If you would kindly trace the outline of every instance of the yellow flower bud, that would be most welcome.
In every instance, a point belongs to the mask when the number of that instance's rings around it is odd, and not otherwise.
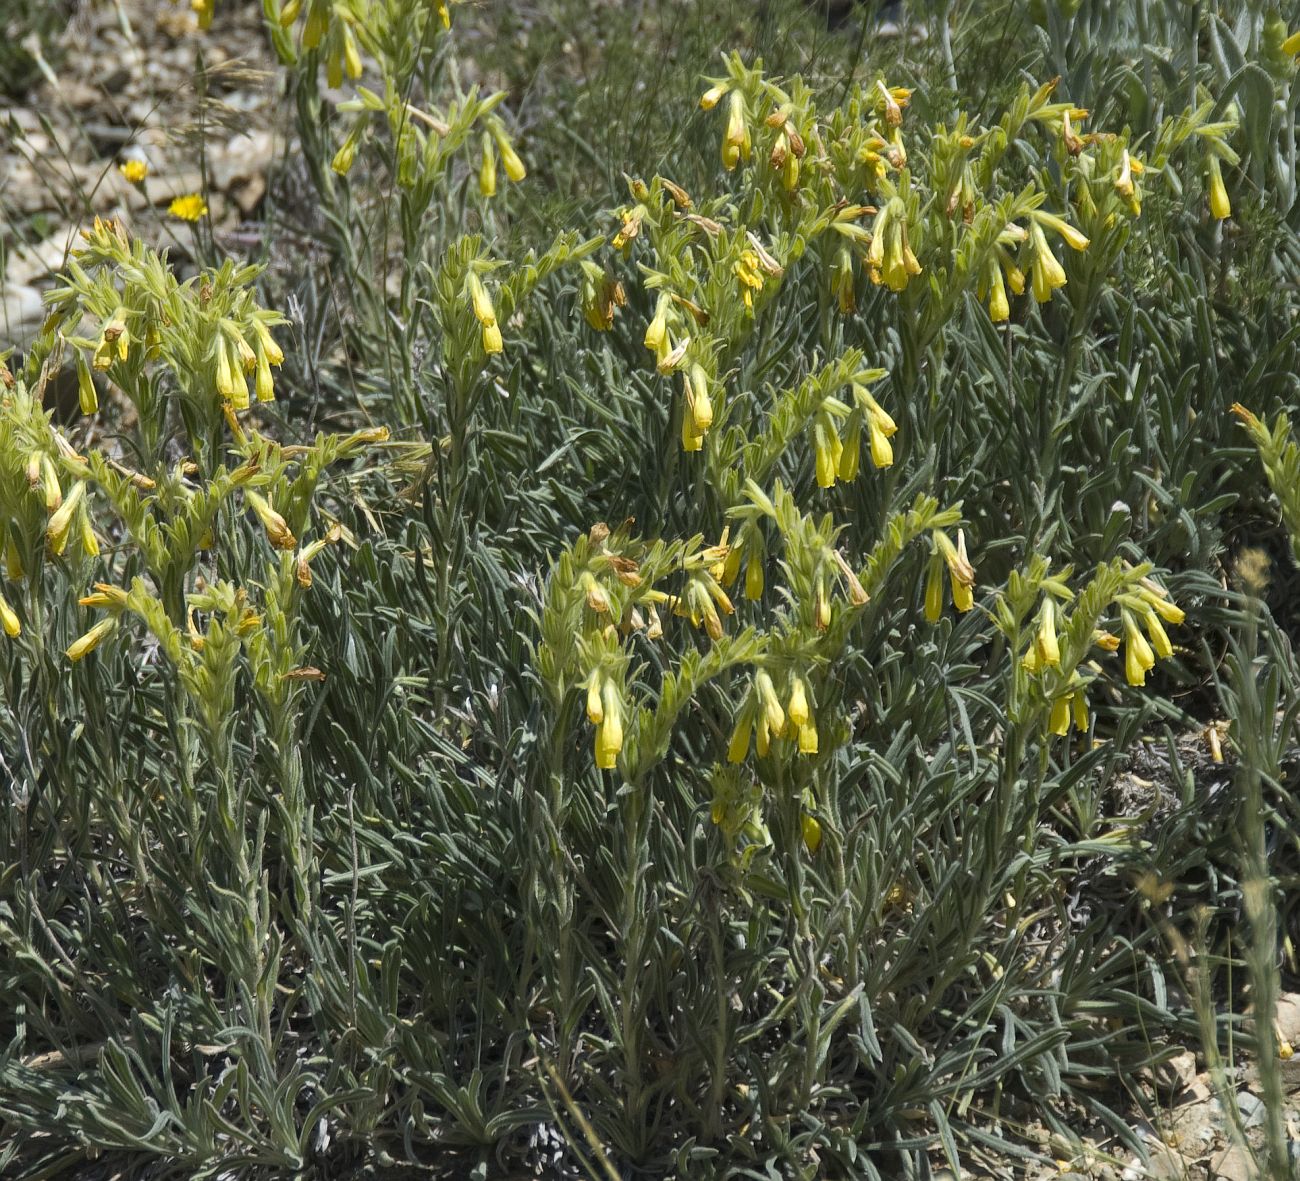
[[[1071,699],[1073,722],[1077,730],[1084,734],[1088,730],[1089,722],[1089,713],[1084,690],[1080,687],[1073,692]]]
[[[0,595],[0,626],[8,637],[17,638],[21,633],[21,624],[19,618],[3,595]]]
[[[586,701],[586,711],[588,719],[593,725],[598,725],[604,720],[604,712],[601,697],[601,678],[598,670],[594,670],[588,679]]]
[[[45,505],[47,512],[54,512],[59,508],[62,502],[62,494],[56,470],[52,460],[48,455],[42,453],[40,457],[41,467],[41,483],[44,491]]]
[[[801,835],[806,848],[810,854],[815,855],[819,849],[822,839],[822,831],[819,822],[813,817],[805,813],[801,817]]]
[[[798,730],[798,749],[801,754],[818,754],[818,733],[814,723],[809,722],[800,726]]]
[[[648,326],[643,341],[646,348],[657,353],[665,343],[667,331],[667,318],[668,310],[671,304],[671,298],[665,293],[661,293],[658,298],[653,319]]]
[[[856,415],[849,420],[836,472],[839,480],[849,483],[856,478],[859,470],[862,421],[860,416]]]
[[[491,137],[485,133],[482,137],[482,157],[479,175],[479,187],[481,195],[485,198],[492,198],[496,193],[497,188],[496,169],[496,154]]]
[[[811,715],[808,704],[804,682],[799,676],[795,675],[792,679],[792,686],[786,715],[795,726],[804,726],[810,719]]]
[[[1045,598],[1040,609],[1039,625],[1035,643],[1037,652],[1042,665],[1049,667],[1060,667],[1060,653],[1056,630],[1055,603],[1049,598]]]
[[[995,260],[990,267],[989,298],[989,306],[990,318],[994,323],[1009,320],[1009,303],[1001,269]]]
[[[1041,210],[1035,210],[1032,216],[1037,223],[1052,230],[1061,236],[1073,250],[1080,251],[1086,250],[1091,241],[1076,228],[1058,216]]]
[[[745,582],[745,595],[747,599],[754,601],[761,599],[764,587],[764,573],[761,561],[755,556],[751,554],[746,565]]]
[[[1049,729],[1054,735],[1062,736],[1067,734],[1070,726],[1070,711],[1069,707],[1071,695],[1067,694],[1057,698],[1052,704],[1049,722]]]

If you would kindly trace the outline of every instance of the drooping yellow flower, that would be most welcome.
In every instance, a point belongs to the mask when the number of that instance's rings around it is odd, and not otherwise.
[[[73,642],[66,651],[67,656],[73,663],[78,662],[98,647],[106,637],[112,633],[117,627],[117,621],[115,617],[109,617],[98,622],[86,633]]]
[[[1122,614],[1125,634],[1125,667],[1126,679],[1130,685],[1140,686],[1145,684],[1146,673],[1155,665],[1155,656],[1150,645],[1142,634],[1133,616],[1125,610]]]
[[[190,7],[196,13],[199,30],[205,30],[210,28],[214,14],[215,0],[190,0]]]
[[[727,84],[721,83],[711,87],[703,93],[699,101],[700,108],[704,110],[712,110],[726,94],[730,88]]]
[[[208,206],[202,195],[197,193],[175,197],[170,203],[168,209],[170,215],[184,221],[191,222],[196,222],[208,213]]]
[[[623,744],[622,707],[617,688],[613,681],[607,679],[603,685],[601,694],[602,720],[596,730],[595,751],[597,766],[602,769],[614,769]]]
[[[496,152],[491,137],[485,133],[482,137],[481,148],[481,163],[479,173],[479,189],[482,196],[489,199],[495,195],[497,190],[497,169]]]
[[[598,670],[594,670],[588,679],[586,701],[586,711],[589,721],[594,725],[598,725],[603,721],[604,713],[601,695],[602,680]]]
[[[796,675],[792,677],[792,685],[787,710],[787,715],[792,723],[798,727],[804,726],[810,720],[811,714],[807,700],[805,684],[800,676]]]
[[[261,522],[272,545],[277,549],[289,550],[296,547],[297,542],[284,517],[274,509],[266,499],[252,490],[246,490],[244,494],[247,502]]]
[[[707,432],[713,421],[713,410],[709,392],[709,381],[707,373],[699,363],[693,363],[685,379],[687,404],[693,435],[701,437]]]
[[[721,150],[722,162],[725,169],[732,172],[742,160],[749,161],[752,148],[745,101],[742,95],[737,91],[732,91],[729,97],[728,118]]]
[[[745,597],[753,602],[761,599],[764,588],[764,572],[762,562],[751,552],[746,565],[745,576]]]
[[[1232,209],[1230,200],[1223,180],[1220,161],[1217,155],[1211,153],[1208,158],[1207,166],[1208,170],[1209,200],[1212,215],[1219,220],[1223,220],[1231,216]]]
[[[780,737],[785,730],[786,718],[770,675],[764,670],[760,669],[755,675],[754,683],[756,695],[766,727],[773,736]]]
[[[1049,729],[1054,735],[1062,736],[1068,733],[1070,722],[1070,708],[1071,694],[1066,694],[1059,697],[1052,703],[1049,721]]]
[[[959,544],[955,545],[943,530],[934,530],[934,538],[939,556],[947,568],[955,607],[961,613],[973,609],[973,588],[975,584],[975,572],[966,553],[964,534],[959,532]]]
[[[494,123],[492,127],[492,134],[501,157],[502,164],[508,178],[514,183],[518,183],[525,179],[527,175],[526,167],[514,148],[503,127]]]
[[[85,496],[85,482],[78,481],[68,496],[64,498],[60,507],[49,519],[46,530],[47,543],[52,553],[59,555],[65,551],[73,520]]]
[[[132,158],[122,161],[119,165],[119,171],[127,182],[136,185],[142,183],[149,171],[149,165],[144,159],[136,158]]]

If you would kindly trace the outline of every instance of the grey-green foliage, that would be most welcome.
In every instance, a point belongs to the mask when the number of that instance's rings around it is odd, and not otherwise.
[[[1269,417],[1297,396],[1295,202],[1282,200],[1295,116],[1282,107],[1272,161],[1247,137],[1230,230],[1208,221],[1193,172],[1181,200],[1152,195],[1118,264],[1125,279],[1084,323],[1060,300],[999,330],[972,299],[929,356],[906,354],[905,306],[870,288],[849,320],[828,319],[812,262],[788,276],[781,317],[759,319],[746,389],[795,389],[845,345],[880,367],[908,449],[886,476],[815,492],[807,465],[773,463],[798,503],[834,512],[845,551],[864,556],[885,538],[895,592],[872,595],[821,706],[842,716],[847,741],[818,770],[822,848],[808,857],[796,792],[767,805],[766,836],[743,861],[710,815],[710,757],[729,719],[708,685],[664,737],[647,717],[660,764],[629,792],[594,771],[576,692],[547,714],[537,665],[544,580],[554,557],[600,519],[660,537],[717,536],[684,481],[668,403],[639,340],[652,309],[630,271],[619,331],[599,337],[581,322],[565,271],[541,282],[505,354],[461,392],[434,350],[393,349],[431,330],[423,303],[386,336],[378,305],[338,326],[313,274],[300,277],[305,342],[357,344],[368,365],[359,394],[332,363],[313,370],[315,401],[288,399],[283,428],[310,437],[309,413],[421,416],[428,448],[402,469],[368,469],[334,485],[326,503],[353,543],[317,560],[303,646],[328,679],[305,687],[301,731],[287,740],[245,677],[235,679],[229,786],[196,760],[176,677],[145,649],[113,643],[70,670],[57,656],[87,623],[66,595],[48,595],[45,651],[24,661],[0,647],[0,775],[8,791],[0,849],[0,1172],[71,1169],[93,1144],[127,1163],[160,1161],[177,1174],[315,1175],[359,1160],[439,1163],[453,1176],[519,1166],[538,1124],[559,1125],[572,1159],[689,1177],[842,1176],[921,1176],[925,1155],[1007,1144],[1024,1100],[1067,1141],[1081,1108],[1130,1137],[1117,1084],[1198,1031],[1179,965],[1134,883],[1146,874],[1178,885],[1161,921],[1190,937],[1201,903],[1214,945],[1234,923],[1240,861],[1221,819],[1252,790],[1273,802],[1279,883],[1296,881],[1295,815],[1278,785],[1294,782],[1295,659],[1273,659],[1261,706],[1225,706],[1238,722],[1279,717],[1242,785],[1218,795],[1173,736],[1215,707],[1195,692],[1245,618],[1218,578],[1244,524],[1276,515],[1227,411],[1236,400]],[[643,35],[611,24],[625,7],[554,4],[525,45],[542,60],[549,36],[591,56],[587,92],[563,69],[519,78],[546,215],[593,233],[633,164],[707,191],[716,184],[716,141],[691,109],[717,49],[748,37],[776,68],[803,68],[833,94],[863,46],[791,5],[664,5]],[[1038,549],[1084,569],[1121,557],[1153,560],[1190,616],[1175,666],[1141,700],[1114,678],[1094,697],[1096,747],[1027,744],[1022,762],[997,763],[1008,708],[1005,648],[978,611],[931,628],[921,618],[925,554],[901,556],[906,514],[922,495],[961,504],[986,586]],[[1029,4],[1008,1],[956,27],[956,82],[977,101],[1012,72],[1051,77],[1101,125],[1155,135],[1163,109],[1184,109],[1193,73],[1215,95],[1262,103],[1205,4],[1085,5],[1036,29]],[[937,37],[918,49],[870,43],[869,66],[917,87],[918,118],[949,116]],[[1117,777],[1142,736],[1168,739],[1166,792],[1128,814]],[[420,245],[430,263],[459,245],[454,218]],[[546,245],[556,230],[525,215],[506,230]],[[659,688],[671,672],[648,647],[638,677]],[[256,554],[256,531],[239,525],[235,553]],[[291,813],[276,785],[301,773]],[[635,97],[638,77],[658,98],[648,113]]]

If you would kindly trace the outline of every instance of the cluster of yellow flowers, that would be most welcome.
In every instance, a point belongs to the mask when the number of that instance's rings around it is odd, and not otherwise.
[[[740,706],[728,746],[727,758],[729,763],[740,764],[747,757],[752,735],[759,758],[768,756],[773,740],[788,737],[796,741],[798,751],[803,754],[816,754],[819,746],[818,734],[809,700],[807,682],[796,672],[789,673],[788,692],[784,709],[770,673],[763,667],[754,672],[750,690]]]
[[[1122,637],[1102,627],[1093,631],[1090,644],[1105,652],[1116,652],[1123,643],[1125,678],[1130,685],[1141,686],[1158,659],[1171,659],[1175,651],[1163,624],[1182,624],[1186,615],[1155,580],[1144,576],[1114,599],[1114,605],[1119,607]],[[1041,585],[1043,592],[1033,642],[1020,660],[1023,668],[1034,677],[1050,670],[1062,671],[1062,656],[1058,628],[1062,621],[1060,604],[1073,597],[1061,578],[1044,578]],[[1066,735],[1072,723],[1080,732],[1087,729],[1089,714],[1086,695],[1087,683],[1077,667],[1071,668],[1062,688],[1053,692],[1048,726],[1055,735]]]
[[[969,612],[974,605],[975,570],[968,557],[964,530],[958,530],[955,545],[944,530],[933,530],[933,550],[927,569],[924,599],[924,615],[930,623],[937,622],[942,615],[944,602],[943,587],[943,576],[946,568],[954,607],[960,613]]]
[[[510,141],[500,120],[494,117],[489,117],[486,130],[481,135],[481,161],[479,173],[479,186],[481,195],[489,199],[497,193],[497,167],[498,155],[508,178],[515,183],[521,182],[527,175],[526,168]]]

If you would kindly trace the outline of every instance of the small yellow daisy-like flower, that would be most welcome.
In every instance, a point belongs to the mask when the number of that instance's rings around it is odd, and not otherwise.
[[[201,194],[194,193],[177,197],[171,201],[168,210],[170,215],[184,221],[195,222],[208,213],[208,206]]]
[[[148,163],[144,160],[133,158],[123,161],[119,166],[119,171],[128,182],[134,185],[143,182],[149,171]]]

